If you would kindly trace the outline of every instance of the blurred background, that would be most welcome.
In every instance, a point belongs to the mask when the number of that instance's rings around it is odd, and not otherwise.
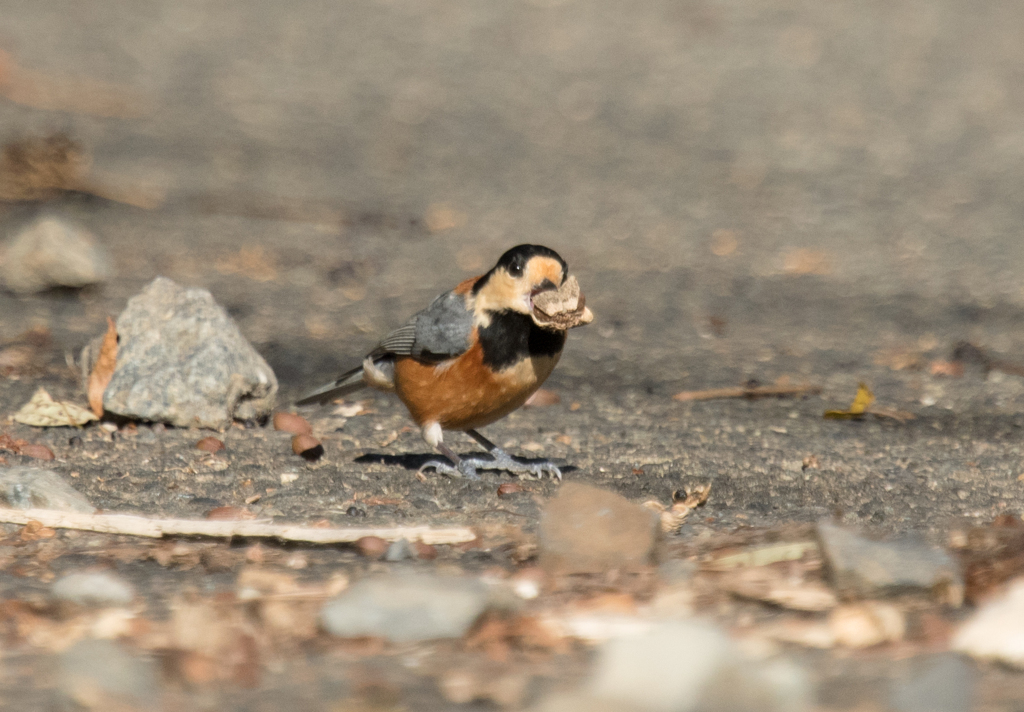
[[[595,378],[667,392],[790,373],[823,376],[870,362],[879,349],[908,347],[940,355],[957,338],[972,338],[999,352],[1018,353],[1024,304],[1022,223],[1024,182],[1024,5],[996,1],[904,0],[883,3],[722,0],[523,0],[515,2],[358,0],[343,2],[249,0],[67,3],[5,0],[0,23],[0,144],[66,135],[78,153],[69,192],[22,195],[9,177],[1,225],[9,240],[42,212],[88,229],[109,254],[111,270],[104,284],[84,291],[0,296],[0,329],[9,336],[34,325],[47,325],[63,347],[76,349],[156,274],[209,288],[275,368],[287,397],[352,364],[381,335],[456,281],[487,269],[505,248],[521,242],[546,243],[567,258],[599,320],[575,334],[558,379]]]

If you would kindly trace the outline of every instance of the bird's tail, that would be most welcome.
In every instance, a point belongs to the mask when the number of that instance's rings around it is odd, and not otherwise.
[[[372,354],[364,360],[362,365],[345,373],[333,382],[325,385],[307,394],[297,401],[296,405],[305,405],[315,403],[323,403],[346,395],[368,386],[384,391],[393,391],[395,387],[395,357],[391,354]]]
[[[359,390],[369,385],[364,381],[363,365],[345,373],[333,382],[324,385],[306,394],[296,402],[296,406],[317,403],[321,404]]]

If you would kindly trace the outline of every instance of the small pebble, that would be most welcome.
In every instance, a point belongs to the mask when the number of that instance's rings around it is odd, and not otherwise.
[[[368,558],[375,559],[381,559],[389,549],[390,545],[388,541],[382,538],[374,536],[367,536],[359,539],[355,542],[355,545],[362,555]]]
[[[293,413],[281,411],[274,414],[273,419],[273,425],[275,430],[289,433],[295,435],[311,435],[312,429],[308,421],[303,417]]]
[[[420,541],[414,541],[411,545],[416,557],[417,558],[423,560],[432,560],[436,559],[438,555],[438,551],[436,547],[432,545],[426,544]]]
[[[517,482],[507,482],[500,485],[497,490],[498,497],[501,497],[525,491],[525,487]]]
[[[200,450],[212,453],[225,449],[225,444],[219,439],[211,436],[203,438],[196,443],[195,447]]]
[[[320,441],[311,435],[307,434],[302,434],[293,436],[292,443],[293,452],[310,461],[317,461],[324,453],[324,449]]]

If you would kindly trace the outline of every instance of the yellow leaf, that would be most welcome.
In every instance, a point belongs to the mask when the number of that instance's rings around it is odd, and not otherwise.
[[[38,427],[53,427],[80,426],[92,420],[99,420],[96,416],[87,409],[70,402],[55,402],[45,389],[39,388],[28,403],[23,406],[12,418],[17,422]]]
[[[864,383],[860,383],[855,397],[849,409],[850,414],[863,414],[870,405],[874,402],[875,398],[872,392]]]
[[[827,419],[850,419],[859,418],[864,415],[868,408],[874,401],[874,396],[870,389],[864,383],[860,383],[855,397],[848,410],[826,410],[823,416]]]

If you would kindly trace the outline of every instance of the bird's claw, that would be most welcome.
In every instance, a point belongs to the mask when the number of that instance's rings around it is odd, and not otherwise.
[[[456,478],[464,478],[474,480],[479,480],[480,478],[473,463],[464,459],[456,466],[444,461],[438,460],[431,460],[425,463],[419,468],[418,472],[423,473],[425,470],[432,469],[439,474]]]

